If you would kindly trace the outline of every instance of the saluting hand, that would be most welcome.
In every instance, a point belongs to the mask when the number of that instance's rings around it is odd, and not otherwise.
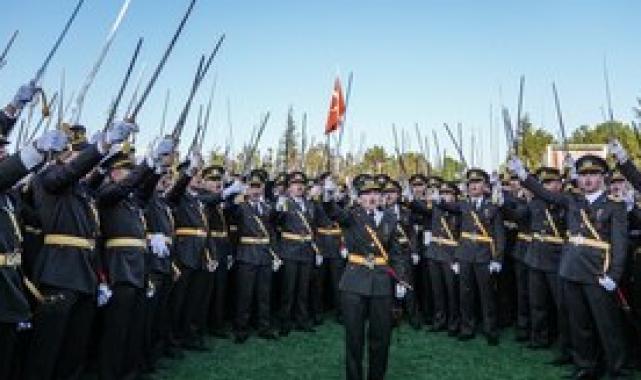
[[[520,158],[514,156],[508,160],[507,165],[508,170],[518,176],[520,180],[525,180],[527,177],[527,172],[523,163]]]
[[[628,159],[628,155],[625,149],[618,140],[619,139],[612,139],[608,144],[608,150],[617,160],[620,164],[621,164],[625,163]]]
[[[32,101],[36,93],[40,90],[32,80],[26,84],[20,86],[11,103],[11,104],[15,109],[19,110],[23,109],[26,105]]]
[[[35,140],[34,145],[37,150],[41,152],[61,152],[66,149],[69,141],[69,138],[67,134],[60,130],[55,129],[44,132],[39,138]]]
[[[128,121],[123,121],[114,122],[107,130],[103,138],[104,138],[103,142],[109,145],[117,144],[127,140],[132,133],[138,132],[138,127],[135,123]]]

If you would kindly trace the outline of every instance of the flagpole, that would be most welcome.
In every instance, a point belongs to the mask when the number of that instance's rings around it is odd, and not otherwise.
[[[340,157],[340,151],[344,130],[345,122],[346,120],[350,97],[351,93],[351,89],[353,80],[353,72],[350,72],[348,78],[348,82],[345,101],[345,113],[340,125],[339,135],[336,152],[337,156]]]

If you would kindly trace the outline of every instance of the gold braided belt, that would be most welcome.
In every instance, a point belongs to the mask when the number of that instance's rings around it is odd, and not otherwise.
[[[44,238],[43,245],[56,246],[71,247],[83,249],[91,250],[95,249],[95,240],[86,238],[69,235],[59,234],[47,234]]]

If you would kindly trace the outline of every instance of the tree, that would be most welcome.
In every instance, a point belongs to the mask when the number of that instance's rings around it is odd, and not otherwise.
[[[522,126],[521,146],[519,156],[531,167],[537,167],[541,166],[543,157],[549,144],[557,143],[556,142],[553,135],[542,129],[534,127],[530,121],[526,117],[522,122],[523,128]]]
[[[325,171],[326,167],[326,150],[325,145],[320,143],[309,147],[305,155],[305,171],[311,175],[316,176]]]
[[[299,167],[300,162],[298,158],[299,156],[298,139],[296,131],[296,125],[293,114],[293,107],[289,107],[285,130],[280,140],[277,154],[276,165],[281,171],[289,171]]]
[[[463,164],[460,162],[447,155],[445,155],[443,159],[443,164],[439,171],[434,173],[440,175],[444,179],[449,181],[454,180],[462,180],[461,175],[464,168]]]
[[[633,128],[629,125],[616,121],[608,121],[592,127],[584,125],[575,130],[569,140],[570,143],[583,144],[606,144],[612,138],[617,138],[627,150],[632,157],[639,157],[641,150]]]
[[[375,145],[365,151],[359,170],[362,172],[375,173],[379,173],[383,171],[383,166],[386,162],[388,160],[388,156],[385,150],[382,146]]]

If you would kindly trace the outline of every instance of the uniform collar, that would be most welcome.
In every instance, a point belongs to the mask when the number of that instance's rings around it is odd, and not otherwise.
[[[606,192],[602,189],[598,191],[590,194],[584,194],[585,198],[590,205],[592,204],[602,196],[602,195]]]

